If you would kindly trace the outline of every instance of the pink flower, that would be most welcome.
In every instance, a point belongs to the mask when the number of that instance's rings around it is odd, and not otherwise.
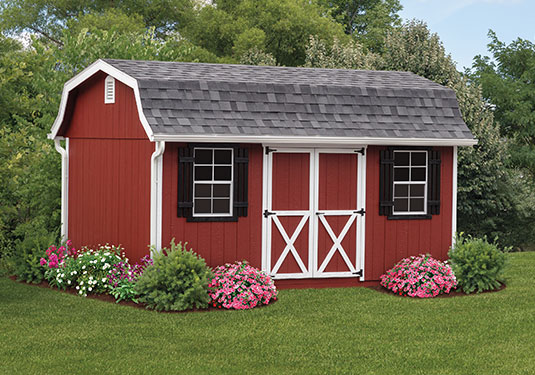
[[[40,265],[43,266],[47,264],[47,262],[44,258],[40,258]]]
[[[67,240],[66,243],[67,246],[71,246],[72,245],[72,241],[71,240]]]

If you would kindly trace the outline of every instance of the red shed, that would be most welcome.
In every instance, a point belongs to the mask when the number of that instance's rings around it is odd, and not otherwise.
[[[456,229],[456,196],[457,146],[473,146],[476,141],[462,119],[454,91],[409,72],[343,70],[119,60],[98,60],[65,84],[59,113],[49,136],[62,156],[62,234],[77,246],[104,243],[122,244],[131,259],[137,259],[149,253],[149,244],[161,249],[173,239],[186,242],[212,266],[244,259],[274,276],[279,285],[292,287],[359,285],[377,281],[382,273],[403,257],[427,252],[444,260]]]

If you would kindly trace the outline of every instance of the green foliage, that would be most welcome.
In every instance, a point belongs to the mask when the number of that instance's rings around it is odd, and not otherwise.
[[[270,54],[254,48],[247,51],[241,56],[240,60],[240,64],[250,65],[267,66],[277,66],[276,61],[274,57]]]
[[[184,28],[179,31],[195,44],[206,49],[220,57],[231,57],[238,62],[244,53],[253,48],[260,50],[272,55],[279,65],[293,66],[302,65],[305,61],[305,46],[310,35],[315,35],[330,42],[335,38],[347,40],[341,26],[323,15],[325,9],[313,3],[303,0],[255,0],[223,1],[219,0],[199,9],[194,19]]]
[[[315,36],[311,36],[307,44],[306,53],[305,67],[322,68],[364,69],[376,69],[383,64],[380,56],[370,52],[366,53],[361,45],[355,41],[350,41],[345,44],[340,43],[336,38],[331,45],[327,45],[324,41]]]
[[[173,239],[169,249],[165,248],[160,252],[154,254],[153,259],[154,263],[146,268],[135,285],[135,290],[139,295],[138,300],[146,304],[148,308],[167,311],[179,311],[196,308],[206,308],[210,300],[208,292],[208,285],[212,277],[212,272],[206,265],[205,261],[191,250],[186,250],[182,243],[175,244]]]
[[[84,297],[91,293],[95,294],[106,293],[112,288],[108,281],[108,276],[116,264],[124,261],[120,254],[123,249],[113,245],[105,245],[95,249],[82,248],[77,257],[71,256],[65,256],[63,264],[56,268],[47,268],[47,265],[41,267],[46,270],[45,276],[50,285],[57,287],[60,289],[75,288],[78,294]]]
[[[486,238],[482,238],[464,237],[462,233],[457,238],[454,246],[449,252],[450,263],[458,282],[458,286],[466,293],[480,292],[499,288],[504,281],[504,270],[506,263],[506,254],[498,249],[496,241],[489,243]],[[509,251],[507,247],[504,251]]]
[[[50,233],[41,227],[33,228],[28,227],[22,240],[17,240],[15,244],[15,250],[12,256],[14,264],[14,271],[18,280],[34,283],[39,283],[44,279],[45,273],[45,268],[40,265],[40,258],[45,257],[47,248],[57,240],[57,233]]]
[[[500,127],[501,134],[513,140],[513,147],[511,147],[512,163],[516,166],[526,169],[535,178],[535,44],[529,40],[518,39],[507,45],[499,40],[494,32],[490,30],[488,35],[491,40],[487,47],[493,58],[488,57],[476,56],[470,74],[471,79],[480,84],[484,98],[493,106],[496,119]]]
[[[58,0],[5,0],[0,5],[0,30],[11,32],[29,31],[40,35],[60,45],[62,32],[70,21],[76,21],[88,14],[102,14],[108,12],[120,12],[133,19],[142,18],[144,24],[154,26],[160,36],[174,29],[191,19],[195,1],[189,0],[154,0],[149,2],[141,0],[115,1],[92,0],[86,1]]]
[[[114,287],[109,290],[109,294],[115,298],[117,303],[121,301],[132,301],[138,304],[138,300],[137,298],[138,294],[135,288],[135,282],[126,280],[122,280],[118,285]]]
[[[385,37],[392,28],[400,24],[400,18],[398,13],[402,8],[399,0],[317,0],[318,4],[328,9],[331,15],[335,20],[343,25],[346,34],[353,35],[367,48],[376,52],[380,51],[383,45]]]

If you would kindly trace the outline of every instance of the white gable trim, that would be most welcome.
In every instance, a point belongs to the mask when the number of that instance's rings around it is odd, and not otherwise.
[[[55,139],[64,120],[68,97],[70,92],[93,75],[100,71],[102,71],[115,79],[120,81],[133,89],[134,93],[140,121],[150,141],[154,141],[153,133],[144,114],[141,102],[137,80],[102,60],[99,59],[74,77],[65,83],[62,94],[60,106],[58,114],[51,129],[51,131],[48,135],[48,139]]]

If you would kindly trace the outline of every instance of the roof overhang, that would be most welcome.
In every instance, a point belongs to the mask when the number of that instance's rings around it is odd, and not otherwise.
[[[220,135],[182,135],[156,134],[153,136],[155,141],[180,142],[196,142],[200,143],[204,142],[217,143],[250,143],[273,144],[296,145],[346,146],[363,145],[407,146],[472,146],[477,144],[477,139],[451,139],[429,138],[393,138],[371,137],[324,137],[304,136],[300,137],[290,136],[286,137],[282,136],[242,136]]]
[[[140,121],[150,141],[154,140],[152,130],[143,112],[137,80],[102,60],[99,59],[64,84],[59,111],[57,116],[52,126],[51,131],[48,135],[49,140],[58,138],[58,134],[64,121],[69,95],[74,89],[98,72],[101,71],[111,76],[126,85],[132,88],[134,92],[136,104]]]

